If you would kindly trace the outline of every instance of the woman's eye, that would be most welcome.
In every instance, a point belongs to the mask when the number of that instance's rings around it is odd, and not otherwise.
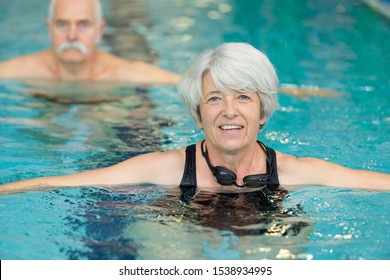
[[[220,101],[220,98],[215,96],[210,98],[206,101],[209,103],[216,103]]]
[[[241,95],[239,95],[238,99],[242,101],[250,101],[251,100],[250,96],[243,94]]]

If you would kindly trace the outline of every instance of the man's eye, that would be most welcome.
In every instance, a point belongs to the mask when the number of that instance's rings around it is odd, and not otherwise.
[[[55,24],[56,28],[61,29],[63,29],[67,27],[68,25],[69,24],[65,21],[57,21]]]
[[[82,21],[78,23],[78,27],[83,30],[87,30],[91,25],[92,24],[88,21]]]

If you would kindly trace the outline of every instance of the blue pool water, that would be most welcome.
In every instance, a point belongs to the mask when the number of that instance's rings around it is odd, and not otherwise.
[[[285,198],[270,206],[259,194],[246,195],[199,193],[190,204],[181,203],[179,189],[168,189],[158,186],[129,186],[112,189],[81,188],[23,193],[0,196],[0,259],[318,259],[390,259],[389,193],[345,190],[312,186],[289,192]],[[358,1],[283,1],[215,0],[203,1],[145,0],[142,5],[148,17],[142,22],[134,21],[131,27],[147,41],[149,50],[158,54],[157,64],[180,73],[198,53],[226,41],[243,41],[251,43],[268,54],[275,65],[281,82],[286,84],[316,86],[339,91],[339,97],[294,97],[280,94],[280,107],[266,125],[259,139],[275,149],[298,156],[314,156],[351,167],[390,173],[390,64],[389,21]],[[106,83],[52,84],[44,81],[24,82],[3,79],[0,84],[0,183],[31,177],[71,173],[113,164],[137,154],[160,150],[180,148],[201,139],[202,135],[180,104],[174,87],[158,86],[142,90],[131,85]],[[21,0],[16,0],[3,5],[0,14],[0,60],[49,47],[44,21],[47,1],[36,0],[33,5]],[[26,94],[36,90],[59,92],[61,102],[53,102]],[[103,102],[92,105],[84,104],[112,96],[122,98],[121,102]],[[102,1],[108,15],[116,9],[110,1]],[[116,27],[108,21],[110,37],[115,35]],[[106,39],[102,47],[108,50],[115,50]],[[70,100],[80,104],[68,104]]]

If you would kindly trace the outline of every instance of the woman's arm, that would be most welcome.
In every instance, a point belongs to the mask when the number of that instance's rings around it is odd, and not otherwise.
[[[149,183],[153,184],[170,185],[179,184],[184,167],[184,151],[170,151],[168,152],[159,152],[141,155],[127,160],[109,167],[69,175],[45,177],[23,180],[11,183],[0,185],[0,194],[4,194],[43,189],[54,189],[74,187],[95,186],[127,185]]]
[[[358,170],[344,167],[327,161],[314,158],[298,158],[277,152],[277,157],[279,178],[281,185],[319,185],[333,187],[338,187],[356,189],[361,189],[381,191],[390,191],[390,175],[382,173],[365,170]]]

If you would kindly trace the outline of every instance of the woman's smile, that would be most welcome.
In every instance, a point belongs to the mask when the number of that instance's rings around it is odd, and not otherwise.
[[[222,132],[230,135],[235,135],[239,133],[243,130],[244,126],[235,124],[224,124],[219,126],[218,126],[221,131],[222,129]]]

